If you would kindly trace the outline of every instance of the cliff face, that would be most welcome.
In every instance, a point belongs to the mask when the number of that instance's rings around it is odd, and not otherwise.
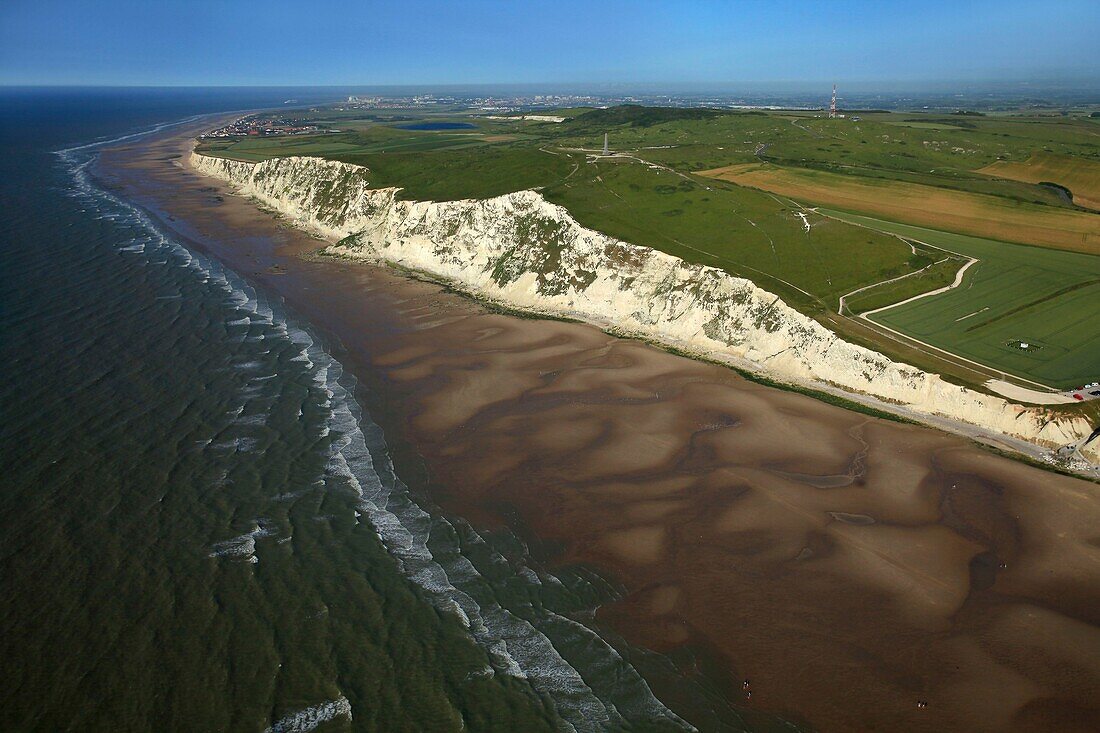
[[[1091,426],[1082,418],[1051,418],[1045,410],[1025,407],[945,382],[940,378],[846,341],[751,282],[711,267],[690,264],[662,252],[626,243],[581,226],[562,208],[549,203],[535,191],[523,191],[491,199],[435,203],[398,201],[395,188],[371,189],[367,168],[313,158],[290,157],[250,164],[192,154],[196,169],[227,181],[301,225],[337,242],[328,249],[331,253],[400,265],[442,278],[471,293],[523,309],[570,316],[763,372],[777,379],[810,385],[828,385],[882,400],[923,416],[941,416],[1046,447],[1065,445],[1091,433]],[[1100,447],[1089,446],[1089,459],[1100,460]]]

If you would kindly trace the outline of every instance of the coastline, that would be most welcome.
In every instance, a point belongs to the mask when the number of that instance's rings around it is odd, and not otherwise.
[[[257,200],[305,230],[334,241],[324,253],[372,263],[421,271],[478,299],[535,313],[580,320],[613,334],[649,341],[748,371],[799,389],[838,393],[845,398],[1034,457],[1088,475],[1095,473],[1096,444],[1080,445],[1080,456],[1064,456],[1063,447],[1081,444],[1094,428],[1083,415],[1055,414],[1044,408],[1031,408],[948,382],[940,377],[845,340],[750,281],[712,267],[693,265],[662,252],[621,241],[580,225],[564,208],[549,203],[535,191],[520,191],[487,199],[441,202],[400,200],[398,188],[373,188],[367,168],[310,157],[284,157],[253,164],[191,153],[187,161],[196,171],[230,183],[235,192]]]
[[[689,643],[715,650],[730,699],[738,699],[740,678],[753,680],[752,706],[833,730],[875,725],[929,730],[962,725],[984,730],[1063,720],[1063,710],[1077,710],[1082,724],[1100,720],[1089,702],[1098,678],[1095,599],[1100,598],[1100,580],[1089,564],[1096,486],[1012,463],[930,429],[882,422],[788,392],[748,382],[725,367],[694,362],[586,325],[493,314],[471,300],[370,265],[304,256],[321,243],[280,223],[211,179],[197,179],[178,157],[192,131],[175,131],[104,154],[108,177],[178,232],[280,296],[341,343],[341,358],[387,404],[385,419],[405,437],[401,464],[436,504],[480,527],[515,528],[549,565],[590,565],[623,585],[625,597],[600,609],[597,620],[639,646],[673,654]],[[1078,672],[1037,669],[1009,650],[1005,626],[1059,638],[1051,653]],[[932,704],[917,710],[916,694]],[[1023,608],[1042,609],[1032,621]]]

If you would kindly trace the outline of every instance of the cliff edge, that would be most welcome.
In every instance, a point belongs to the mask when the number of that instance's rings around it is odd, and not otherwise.
[[[200,172],[220,178],[302,226],[332,241],[329,253],[398,265],[444,279],[463,291],[520,309],[572,317],[755,371],[778,380],[850,395],[853,399],[950,429],[949,422],[977,428],[961,432],[983,438],[1005,437],[1050,450],[1081,441],[1093,431],[1086,419],[1022,405],[946,382],[942,378],[848,342],[753,283],[716,268],[690,263],[658,251],[624,242],[579,225],[564,208],[549,203],[536,191],[521,191],[490,199],[443,202],[399,201],[396,188],[371,188],[368,168],[315,158],[289,157],[249,163],[191,153],[191,165]],[[1100,439],[1081,450],[1086,459],[1100,463]]]

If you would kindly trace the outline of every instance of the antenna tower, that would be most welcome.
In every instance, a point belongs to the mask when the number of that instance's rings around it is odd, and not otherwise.
[[[829,112],[829,118],[837,118],[836,93],[836,86],[834,83],[832,91],[832,94]]]

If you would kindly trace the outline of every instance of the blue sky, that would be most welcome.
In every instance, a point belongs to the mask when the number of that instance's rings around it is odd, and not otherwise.
[[[0,84],[335,85],[502,83],[598,83],[706,85],[780,81],[895,82],[1008,80],[1069,77],[1096,82],[1100,75],[1100,0],[867,2],[852,0],[825,2],[645,2],[588,1],[512,2],[399,0],[350,2],[261,0],[231,2],[152,0],[144,1],[0,0]]]

